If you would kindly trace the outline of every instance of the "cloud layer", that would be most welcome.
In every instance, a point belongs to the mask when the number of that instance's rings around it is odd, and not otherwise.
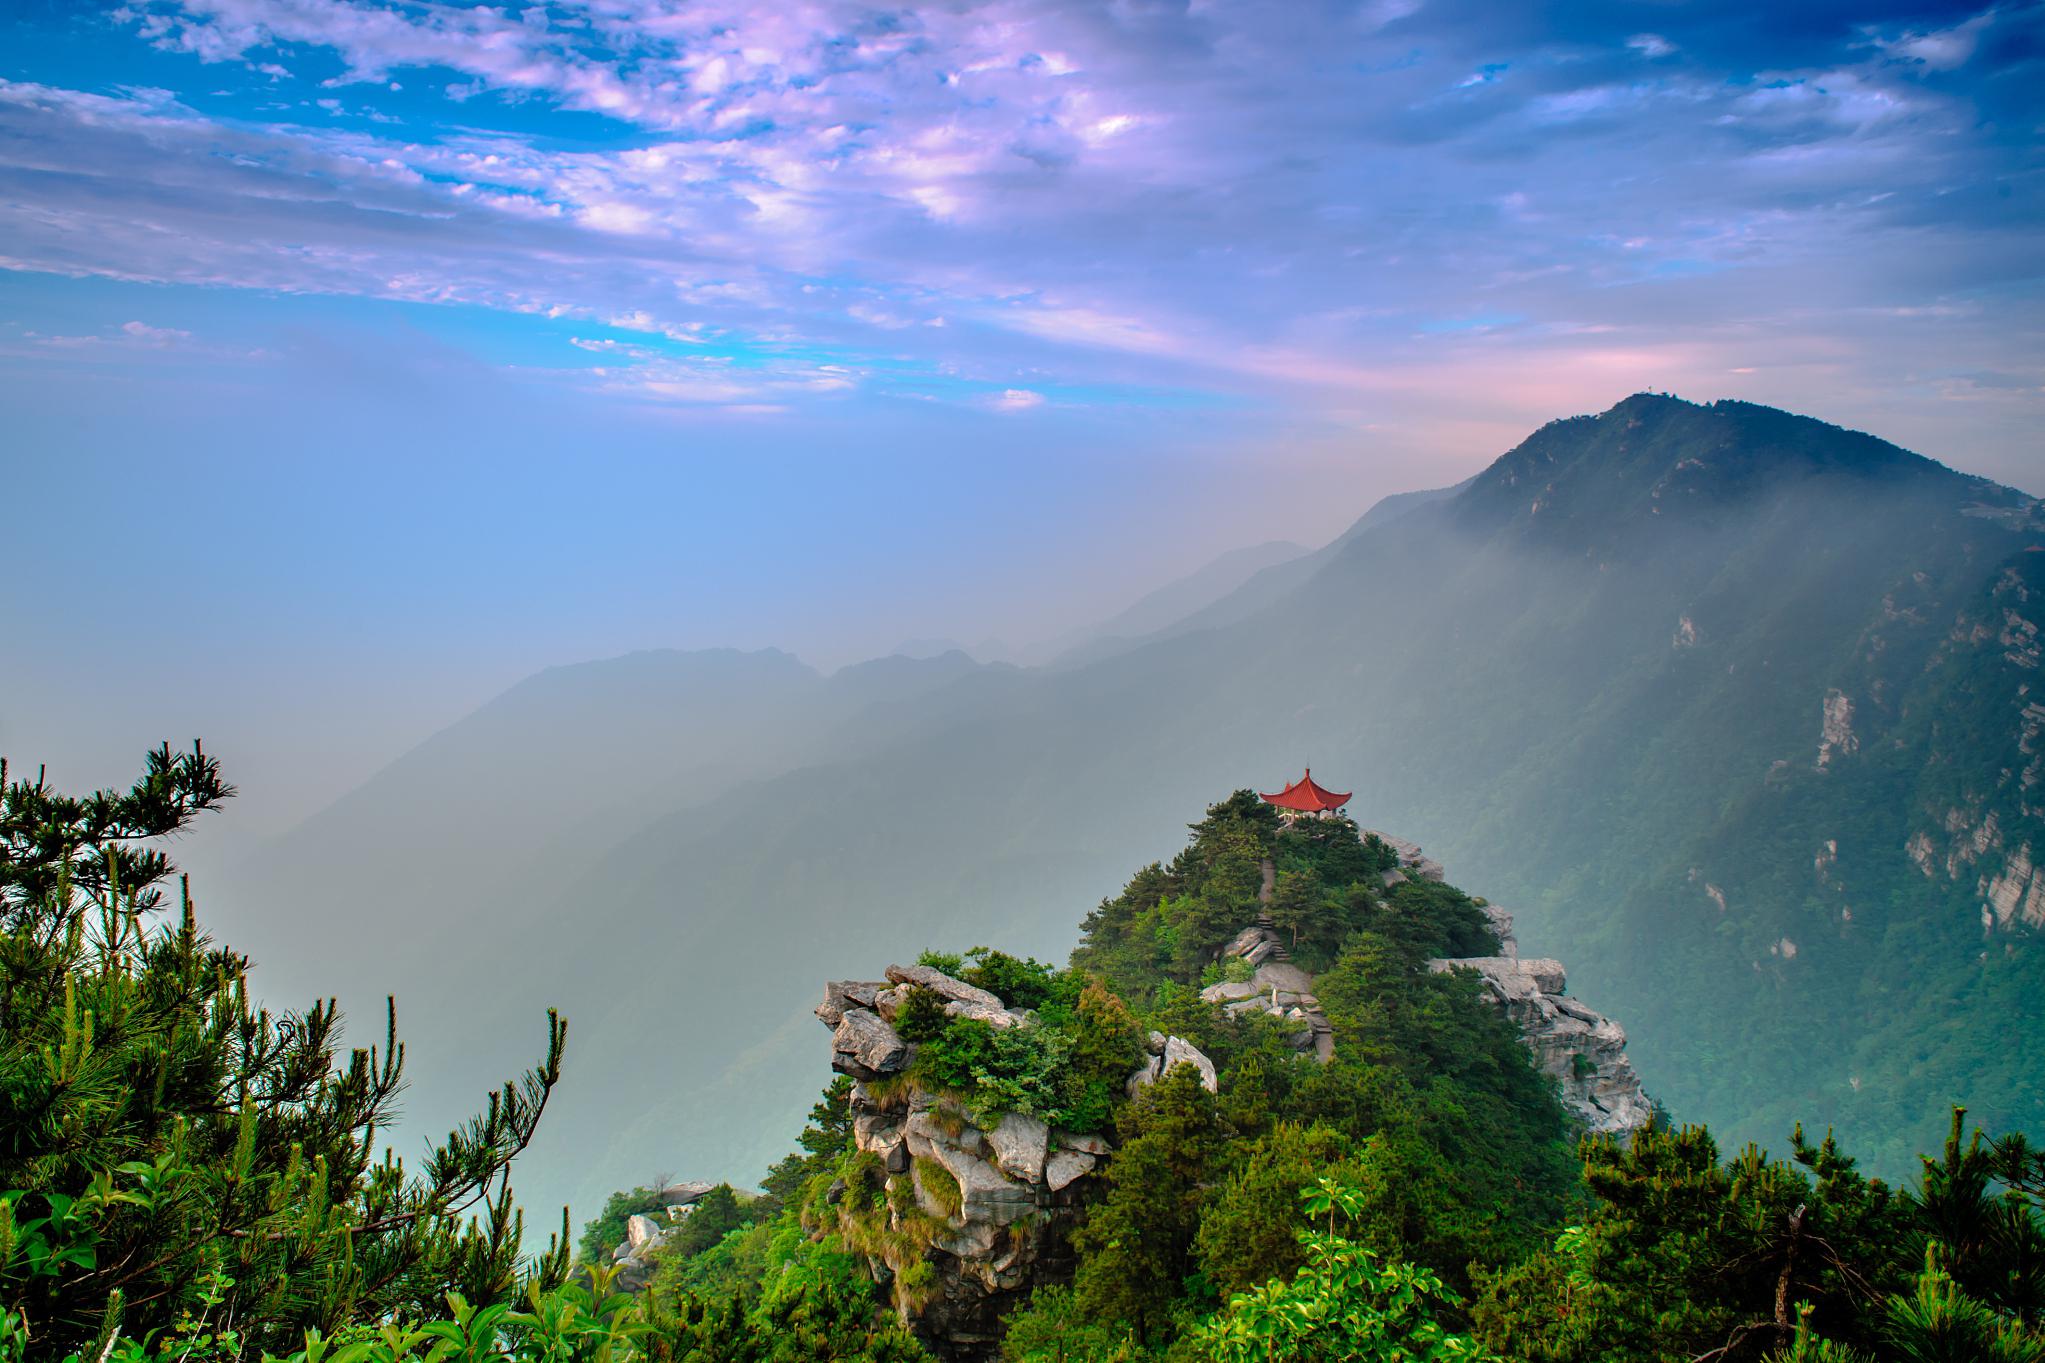
[[[1219,395],[1356,425],[1453,419],[1474,391],[1513,422],[1649,386],[1761,396],[1839,416],[1912,410],[1979,425],[1978,442],[2034,421],[2040,392],[2039,6],[1802,5],[1717,15],[1698,7],[1199,3],[881,5],[589,0],[491,7],[336,0],[138,0],[41,35],[48,51],[85,46],[115,78],[90,86],[39,71],[34,42],[0,89],[0,267],[44,274],[485,308],[553,348],[529,366],[561,382],[650,402],[752,408],[912,396],[1000,414]]]

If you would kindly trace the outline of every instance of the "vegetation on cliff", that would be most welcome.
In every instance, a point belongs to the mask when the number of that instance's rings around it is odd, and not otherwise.
[[[927,989],[910,990],[894,1023],[900,1037],[919,1046],[911,1077],[930,1090],[956,1094],[982,1124],[1011,1111],[1034,1117],[1054,1126],[1087,1133],[1109,1127],[1123,1084],[1143,1053],[1143,1034],[1125,1005],[1082,970],[1061,970],[984,947],[961,956],[926,951],[920,961],[1035,1014],[1036,1026],[998,1029],[970,1015],[947,1016],[941,998]]]

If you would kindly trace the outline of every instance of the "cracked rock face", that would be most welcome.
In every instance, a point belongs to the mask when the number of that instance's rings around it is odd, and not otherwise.
[[[1625,1053],[1626,1036],[1619,1024],[1565,995],[1566,977],[1560,961],[1503,956],[1430,960],[1430,970],[1472,969],[1482,977],[1488,999],[1501,1006],[1519,1027],[1540,1068],[1557,1080],[1563,1107],[1596,1133],[1623,1134],[1646,1127],[1652,1120],[1652,1107]]]
[[[1004,1007],[1002,1000],[990,992],[967,984],[931,967],[918,965],[910,966],[890,965],[885,972],[889,980],[897,985],[911,985],[929,990],[950,1001],[973,1005],[1000,1012]]]
[[[1858,752],[1859,740],[1853,729],[1854,705],[1850,697],[1837,689],[1827,691],[1822,703],[1821,731],[1816,765],[1820,770],[1832,766],[1837,758]]]
[[[996,1356],[1002,1320],[1040,1284],[1065,1280],[1073,1269],[1068,1236],[1111,1146],[1102,1135],[1055,1130],[1034,1117],[1010,1112],[983,1130],[958,1103],[906,1080],[916,1050],[894,1031],[891,1017],[908,990],[925,989],[946,1000],[945,1012],[1005,1028],[1035,1026],[1032,1015],[1007,1008],[999,997],[926,966],[889,966],[886,981],[830,983],[816,1014],[833,1032],[833,1069],[855,1079],[849,1100],[855,1146],[880,1161],[883,1199],[858,1206],[849,1191],[829,1204],[845,1222],[848,1243],[862,1244],[875,1282],[893,1291],[898,1315],[939,1358],[975,1363]],[[1192,1053],[1213,1088],[1213,1066],[1174,1037],[1160,1046],[1168,1054],[1174,1043]]]

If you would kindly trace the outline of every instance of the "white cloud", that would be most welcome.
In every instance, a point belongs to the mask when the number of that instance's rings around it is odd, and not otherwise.
[[[1021,389],[1008,389],[988,401],[988,405],[997,412],[1010,413],[1025,411],[1041,407],[1046,401],[1042,393]]]
[[[169,352],[182,361],[244,361],[270,358],[268,350],[202,341],[191,330],[153,325],[139,320],[132,320],[94,332],[78,334],[46,334],[26,329],[19,334],[33,347],[42,352],[69,352],[136,359],[144,352]]]
[[[1983,34],[1999,16],[1995,8],[1991,7],[1957,25],[1937,30],[1910,30],[1891,38],[1874,40],[1881,49],[1895,56],[1936,71],[1953,70],[1965,65],[1973,56]]]
[[[136,319],[123,323],[120,329],[122,334],[141,344],[161,348],[189,341],[194,334],[187,330],[152,326]]]

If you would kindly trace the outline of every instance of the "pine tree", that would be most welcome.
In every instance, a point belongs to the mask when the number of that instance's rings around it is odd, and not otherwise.
[[[0,762],[0,1190],[0,1334],[27,1332],[31,1356],[53,1356],[120,1331],[135,1338],[201,1314],[238,1325],[247,1350],[294,1348],[306,1329],[441,1309],[450,1290],[478,1303],[505,1298],[527,1278],[551,1285],[566,1271],[566,1230],[537,1263],[520,1259],[522,1220],[511,1199],[507,1169],[529,1142],[559,1073],[566,1024],[550,1012],[541,1065],[490,1096],[487,1109],[432,1150],[417,1173],[377,1148],[402,1085],[403,1054],[390,1005],[382,1044],[341,1053],[341,1017],[332,1000],[276,1015],[251,1003],[245,958],[205,937],[183,879],[172,915],[163,888],[175,869],[156,843],[233,797],[216,764],[195,744],[190,752],[154,751],[134,788],[68,798],[43,780],[10,782]]]
[[[1083,1257],[1073,1290],[1078,1309],[1091,1321],[1131,1326],[1139,1338],[1156,1338],[1170,1321],[1172,1310],[1196,1264],[1193,1249],[1204,1198],[1202,1184],[1221,1139],[1213,1101],[1191,1065],[1176,1065],[1123,1114],[1122,1143],[1108,1169],[1109,1192],[1074,1240]]]

